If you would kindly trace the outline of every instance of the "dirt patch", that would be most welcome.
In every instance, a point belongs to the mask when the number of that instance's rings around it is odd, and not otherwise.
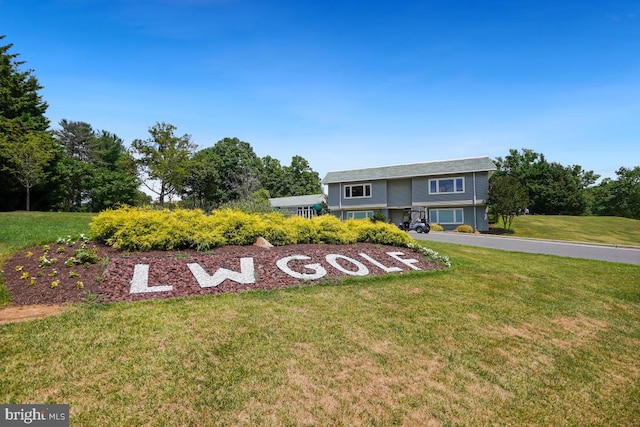
[[[45,317],[59,313],[65,308],[61,305],[27,305],[23,306],[11,306],[0,309],[0,324],[11,323],[31,320]]]
[[[208,252],[198,252],[194,250],[140,252],[136,253],[122,252],[102,244],[77,242],[73,244],[54,244],[18,251],[3,266],[4,282],[9,291],[13,306],[45,305],[54,306],[72,302],[90,301],[130,301],[154,298],[164,298],[263,289],[270,289],[311,284],[349,276],[378,275],[390,273],[399,274],[410,271],[440,269],[441,265],[426,260],[424,256],[407,248],[363,243],[347,245],[313,244],[279,246],[268,248],[253,246],[224,246]],[[93,251],[99,260],[93,263],[72,262],[80,250]],[[143,281],[145,290],[135,293],[133,283]],[[252,280],[247,280],[246,275],[250,263]]]

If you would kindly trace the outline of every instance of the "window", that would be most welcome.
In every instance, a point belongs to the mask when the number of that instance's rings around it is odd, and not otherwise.
[[[429,180],[429,194],[448,193],[455,193],[464,192],[464,177],[457,177],[455,178],[437,179],[433,179]]]
[[[371,197],[371,184],[360,184],[358,185],[346,185],[344,188],[344,197],[348,199],[349,198],[360,198]]]
[[[349,211],[347,212],[346,213],[347,219],[361,219],[372,218],[373,216],[373,211]]]
[[[459,208],[460,209],[431,209],[429,212],[429,219],[431,223],[444,224],[464,224],[463,209]]]

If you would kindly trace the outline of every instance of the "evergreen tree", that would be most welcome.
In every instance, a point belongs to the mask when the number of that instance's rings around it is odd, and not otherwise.
[[[13,153],[25,153],[25,144],[31,144],[37,140],[46,140],[45,134],[50,122],[45,116],[47,105],[38,92],[43,88],[33,74],[33,70],[20,70],[25,61],[18,61],[19,54],[11,53],[12,44],[0,45],[0,140],[3,146],[0,152],[0,163],[6,166],[0,169],[0,206],[6,210],[18,209],[22,204],[23,197],[22,184],[18,176],[24,176],[25,170],[20,171],[16,158],[10,159]],[[53,152],[49,151],[45,156],[38,156],[42,160],[49,160],[54,157]],[[43,142],[41,148],[45,150],[55,150],[52,145]],[[46,169],[46,162],[29,163]],[[31,193],[31,185],[42,180],[33,181],[29,179],[30,185],[27,193]],[[1,42],[6,36],[0,36]]]

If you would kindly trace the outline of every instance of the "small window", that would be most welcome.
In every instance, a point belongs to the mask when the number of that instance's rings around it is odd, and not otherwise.
[[[429,180],[429,194],[448,193],[459,193],[464,192],[464,178],[460,177],[455,178],[435,179]]]
[[[358,185],[348,185],[344,187],[345,191],[344,192],[344,198],[360,198],[371,197],[371,184],[360,184]]]

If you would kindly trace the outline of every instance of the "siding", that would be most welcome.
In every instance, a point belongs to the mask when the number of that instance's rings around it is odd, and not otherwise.
[[[355,198],[345,199],[344,194],[343,187],[338,186],[341,203],[343,210],[350,209],[379,209],[387,206],[387,181],[362,181],[364,182],[354,183],[349,185],[367,184],[371,184],[371,197]]]
[[[399,208],[410,207],[412,203],[412,181],[409,179],[403,179],[399,180],[391,180],[387,182],[387,206],[390,208]]]

